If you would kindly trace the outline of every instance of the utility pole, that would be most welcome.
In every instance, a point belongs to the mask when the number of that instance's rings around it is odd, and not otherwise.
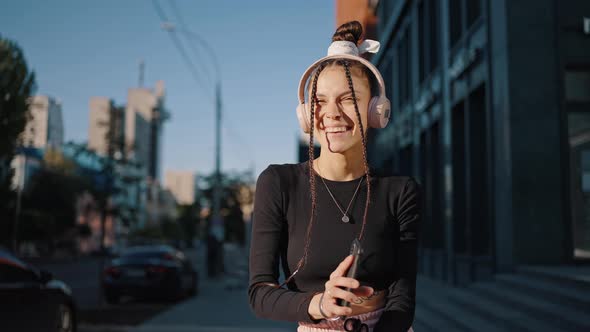
[[[217,245],[222,246],[225,239],[225,232],[224,225],[220,211],[221,209],[222,184],[221,169],[221,116],[222,109],[221,98],[221,87],[219,82],[217,82],[215,88],[215,169],[215,180],[213,194],[213,214],[212,214],[210,231],[217,241]],[[223,263],[223,252],[222,248],[218,248],[222,250],[216,250],[219,255],[215,260],[217,264],[214,264],[215,268],[213,275],[217,275],[217,273],[222,271]]]
[[[16,204],[16,208],[14,216],[13,227],[13,252],[17,255],[18,245],[18,226],[21,212],[21,208],[22,194],[24,187],[26,179],[27,160],[27,156],[25,151],[23,151],[22,156],[23,157],[22,166],[19,176],[18,183],[18,187]],[[20,162],[19,165],[20,168]]]
[[[144,82],[144,78],[145,64],[143,59],[140,59],[139,64],[139,76],[138,85],[140,88],[143,87]]]
[[[103,194],[102,192],[100,201],[101,209],[101,224],[100,247],[101,252],[104,253],[106,249],[105,243],[106,233],[106,225],[108,216],[111,215],[111,224],[114,228],[114,217],[111,212],[109,202],[113,189],[114,158],[117,153],[121,149],[119,137],[121,131],[121,127],[119,110],[112,101],[109,106],[109,111],[108,127],[106,135],[107,145],[107,152],[102,171],[104,180]]]
[[[215,85],[215,165],[213,195],[213,210],[211,215],[207,241],[208,245],[209,275],[215,276],[222,271],[223,261],[223,243],[225,239],[225,232],[223,219],[220,212],[221,208],[222,190],[221,159],[221,123],[222,117],[221,72],[218,60],[211,46],[198,34],[186,29],[178,29],[173,23],[164,21],[161,26],[162,28],[173,36],[173,40],[180,53],[185,54],[173,33],[178,31],[196,40],[209,54],[213,63],[217,78]],[[189,59],[184,57],[185,61],[194,74],[197,70]],[[199,77],[195,74],[195,79],[200,83]],[[163,20],[166,18],[160,15]]]
[[[215,122],[215,183],[213,199],[213,219],[214,221],[212,231],[219,241],[224,241],[224,230],[220,212],[221,202],[221,194],[222,196],[221,187],[222,183],[221,174],[221,133],[221,97],[220,86],[218,82],[215,89],[216,95]]]

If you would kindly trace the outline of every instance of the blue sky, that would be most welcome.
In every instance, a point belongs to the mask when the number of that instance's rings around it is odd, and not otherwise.
[[[213,87],[209,82],[208,91],[195,81],[167,33],[160,28],[160,20],[151,0],[57,1],[18,0],[0,5],[0,34],[17,42],[23,50],[29,65],[36,73],[39,94],[48,94],[62,101],[66,140],[87,141],[89,98],[93,96],[112,97],[118,105],[126,102],[127,89],[138,85],[139,60],[145,61],[145,86],[153,87],[156,80],[164,80],[167,88],[166,103],[173,116],[164,128],[162,164],[163,169],[179,169],[207,173],[214,168],[214,120]],[[222,164],[223,170],[244,170],[253,166],[257,175],[269,164],[296,162],[296,146],[299,133],[295,112],[297,101],[296,91],[299,78],[308,65],[325,54],[335,27],[334,1],[325,0],[280,1],[276,0],[233,1],[226,0],[158,0],[171,22],[176,22],[173,4],[179,10],[188,29],[201,35],[212,47],[221,66],[224,118]],[[213,64],[203,53],[195,54],[189,44],[184,44],[193,62],[204,68]],[[188,43],[197,46],[197,41],[189,39]]]

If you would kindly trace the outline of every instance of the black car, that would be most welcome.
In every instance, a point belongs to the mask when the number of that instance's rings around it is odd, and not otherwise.
[[[102,277],[102,285],[106,301],[111,304],[118,303],[122,296],[130,296],[136,298],[162,298],[176,300],[188,295],[195,295],[198,290],[198,273],[183,252],[166,245],[159,245],[155,246],[141,246],[128,248],[122,252],[120,257],[113,259],[109,265],[104,269]]]
[[[14,331],[71,332],[76,332],[76,306],[69,287],[61,281],[54,279],[48,271],[41,271],[15,257],[6,250],[0,248],[0,330],[10,332]]]

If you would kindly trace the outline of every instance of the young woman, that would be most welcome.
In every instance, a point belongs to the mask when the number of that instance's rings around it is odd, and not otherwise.
[[[334,35],[327,56],[314,63],[304,74],[300,83],[298,115],[302,129],[310,134],[309,162],[297,164],[271,165],[260,174],[256,189],[250,259],[250,275],[249,298],[252,309],[258,317],[299,322],[298,331],[409,331],[414,318],[418,227],[421,216],[418,183],[411,177],[376,173],[367,163],[366,136],[368,127],[381,128],[388,124],[389,106],[382,77],[375,67],[359,55],[365,51],[376,52],[380,45],[374,41],[360,42],[362,27],[359,22],[353,21],[340,26]],[[354,258],[349,255],[351,244],[356,238],[361,242],[362,250],[355,278],[346,277]],[[316,136],[321,145],[320,157],[315,158],[313,148]],[[288,278],[279,285],[279,264]],[[347,301],[350,305],[344,305],[339,301]]]

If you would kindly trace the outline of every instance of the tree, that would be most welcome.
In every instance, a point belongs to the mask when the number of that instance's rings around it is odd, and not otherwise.
[[[31,96],[36,89],[35,76],[29,69],[19,46],[14,42],[0,36],[0,219],[7,220],[12,220],[15,197],[11,184],[13,173],[10,164],[14,156],[18,137],[22,133],[29,118],[28,105]],[[2,222],[0,226],[0,234],[4,234],[2,241],[8,242],[13,231],[10,222]]]
[[[24,194],[23,201],[23,208],[19,239],[38,242],[45,242],[50,255],[56,243],[65,239],[71,242],[74,239],[66,234],[77,234],[76,223],[76,203],[80,193],[90,188],[89,181],[74,173],[74,163],[58,151],[45,155],[44,167],[33,174],[31,178],[31,182]]]
[[[199,223],[200,219],[199,214],[200,209],[200,205],[198,201],[190,205],[178,205],[178,222],[182,228],[183,238],[186,247],[192,248],[193,244],[193,239],[197,234],[197,227]]]
[[[246,172],[247,173],[221,174],[222,190],[220,211],[224,221],[225,231],[225,242],[233,242],[241,245],[245,245],[245,227],[242,208],[245,199],[244,189],[249,188],[253,180],[250,173]],[[212,174],[202,178],[203,182],[203,187],[202,194],[206,200],[210,201],[209,206],[212,206],[213,192],[213,186],[215,182],[215,176]]]

